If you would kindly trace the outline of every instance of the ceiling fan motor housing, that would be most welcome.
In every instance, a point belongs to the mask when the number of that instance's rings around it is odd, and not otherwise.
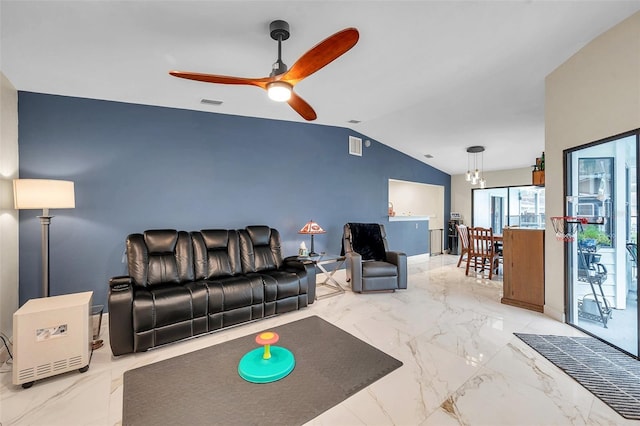
[[[273,77],[282,74],[286,72],[288,68],[286,64],[282,61],[281,56],[281,42],[288,39],[290,35],[289,27],[288,23],[282,20],[276,20],[271,22],[270,27],[270,35],[272,39],[278,41],[278,58],[272,66],[272,70],[269,76]]]
[[[270,34],[271,38],[277,41],[283,41],[288,39],[290,35],[290,29],[289,25],[286,21],[280,20],[275,20],[270,23]]]

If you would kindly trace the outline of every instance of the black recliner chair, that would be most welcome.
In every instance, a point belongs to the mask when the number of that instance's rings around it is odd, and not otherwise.
[[[407,288],[407,257],[405,253],[388,250],[384,225],[373,223],[348,223],[344,225],[343,236],[343,253],[346,257],[347,266],[346,271],[348,280],[351,284],[353,292],[393,291]]]

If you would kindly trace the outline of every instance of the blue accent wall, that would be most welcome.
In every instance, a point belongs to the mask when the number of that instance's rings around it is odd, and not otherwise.
[[[413,255],[429,252],[428,221],[389,222],[387,216],[388,178],[399,179],[445,186],[445,218],[450,212],[450,176],[351,129],[312,124],[272,120],[25,92],[19,92],[19,144],[20,178],[70,179],[75,182],[76,209],[53,210],[50,231],[50,277],[51,295],[94,290],[94,304],[106,304],[109,277],[127,274],[123,258],[125,237],[129,234],[150,229],[168,228],[188,231],[215,228],[242,228],[248,225],[263,224],[276,228],[281,232],[284,255],[293,255],[302,241],[310,244],[309,237],[296,233],[311,218],[328,232],[315,237],[315,251],[340,252],[343,225],[347,222],[377,222],[386,224],[389,247]],[[20,303],[41,295],[41,230],[37,210],[21,210],[20,215]],[[371,140],[371,146],[363,149],[363,157],[348,155],[349,135]]]

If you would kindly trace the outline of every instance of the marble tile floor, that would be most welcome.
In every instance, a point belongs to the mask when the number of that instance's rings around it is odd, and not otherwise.
[[[390,293],[360,295],[349,292],[320,300],[306,309],[163,347],[146,353],[112,358],[108,344],[94,352],[89,372],[82,374],[73,372],[40,381],[27,390],[12,385],[10,372],[0,374],[0,425],[121,425],[124,371],[312,315],[318,315],[402,361],[402,367],[312,420],[309,425],[611,425],[638,424],[626,420],[514,336],[513,332],[571,335],[582,335],[579,331],[541,314],[501,304],[502,284],[499,278],[492,280],[464,276],[464,268],[456,268],[457,256],[439,255],[430,258],[426,256],[410,259],[409,290]],[[107,327],[103,327],[101,337],[108,343]],[[344,283],[344,270],[334,276]]]

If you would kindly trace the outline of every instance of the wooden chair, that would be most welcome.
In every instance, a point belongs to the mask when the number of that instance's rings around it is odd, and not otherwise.
[[[467,225],[455,225],[459,236],[460,248],[460,257],[457,264],[457,267],[460,267],[462,261],[468,259],[469,245],[469,235]]]
[[[488,278],[492,280],[494,272],[496,275],[499,267],[499,256],[496,250],[496,245],[493,236],[492,228],[486,228],[477,227],[473,228],[469,228],[469,249],[465,274],[468,275],[470,266],[472,266],[477,273],[479,268],[481,273],[488,271]]]

